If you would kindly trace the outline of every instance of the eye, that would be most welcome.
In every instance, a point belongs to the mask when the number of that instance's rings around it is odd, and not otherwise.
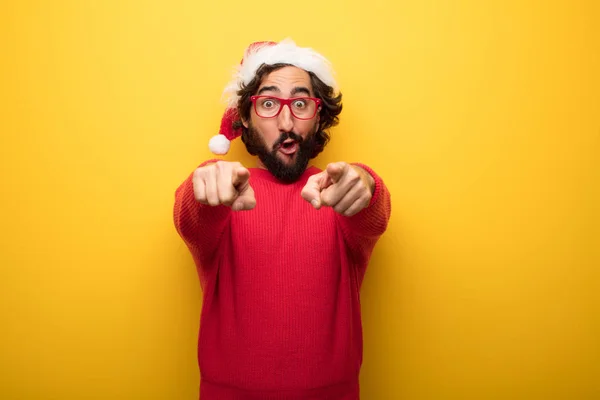
[[[301,109],[305,108],[307,106],[307,102],[305,100],[299,99],[300,100],[295,100],[293,103],[294,108]]]
[[[275,106],[275,102],[271,99],[267,99],[262,102],[262,107],[267,108],[273,108]]]

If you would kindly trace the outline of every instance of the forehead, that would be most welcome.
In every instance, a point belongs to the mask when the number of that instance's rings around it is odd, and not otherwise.
[[[303,87],[308,89],[312,96],[312,86],[310,76],[305,70],[292,66],[290,66],[281,68],[270,73],[262,79],[259,90],[265,87],[275,87],[283,94],[289,94],[294,88]]]

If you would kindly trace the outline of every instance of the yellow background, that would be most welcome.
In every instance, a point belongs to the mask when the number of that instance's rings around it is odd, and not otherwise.
[[[11,1],[0,4],[1,251],[0,256],[0,397],[4,399],[193,399],[197,397],[196,339],[201,295],[191,258],[172,226],[173,191],[199,162],[210,156],[206,142],[217,131],[223,107],[219,95],[250,41],[293,37],[299,45],[314,47],[333,61],[346,100],[340,126],[333,130],[332,142],[315,164],[322,167],[331,161],[362,161],[372,166],[386,180],[393,197],[393,217],[376,250],[363,289],[365,359],[361,377],[363,399],[600,399],[600,165],[600,7],[596,1],[303,1],[297,2],[199,1]],[[226,158],[250,163],[239,140]]]

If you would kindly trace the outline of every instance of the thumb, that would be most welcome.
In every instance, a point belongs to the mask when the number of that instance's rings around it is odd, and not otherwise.
[[[316,209],[320,209],[322,204],[321,201],[321,192],[323,189],[331,184],[325,170],[310,177],[301,192],[301,196],[307,201]]]
[[[327,165],[326,171],[328,175],[334,183],[337,183],[341,178],[347,170],[348,166],[346,163],[338,162],[336,163],[331,163]]]
[[[250,171],[243,167],[238,167],[232,171],[232,185],[236,188],[238,195],[232,205],[232,209],[237,211],[244,210],[251,210],[256,206],[256,202],[253,190],[249,183]]]
[[[256,205],[256,201],[254,193],[252,187],[248,184],[244,190],[240,192],[238,196],[232,204],[232,208],[234,211],[249,210],[253,209]]]

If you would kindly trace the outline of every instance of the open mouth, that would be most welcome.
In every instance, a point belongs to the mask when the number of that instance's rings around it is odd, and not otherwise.
[[[280,145],[278,150],[282,153],[286,155],[290,156],[296,153],[298,149],[298,144],[295,140],[291,139],[287,139]]]

